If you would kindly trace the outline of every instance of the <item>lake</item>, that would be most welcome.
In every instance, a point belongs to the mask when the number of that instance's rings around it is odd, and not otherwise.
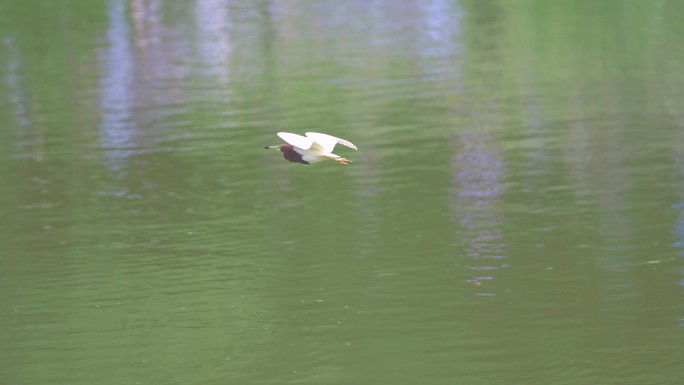
[[[490,384],[679,384],[684,376],[684,97],[684,2],[661,0],[491,0],[350,0],[346,1],[110,0],[4,0],[0,7],[0,382],[4,384],[390,384],[395,385]],[[325,132],[354,142],[359,151],[340,146],[335,151],[354,163],[293,164],[263,146],[279,144],[276,132]]]

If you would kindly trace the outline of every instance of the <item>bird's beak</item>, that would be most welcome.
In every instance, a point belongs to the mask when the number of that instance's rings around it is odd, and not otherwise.
[[[265,146],[265,149],[276,150],[280,149],[278,145],[273,145],[271,146]]]

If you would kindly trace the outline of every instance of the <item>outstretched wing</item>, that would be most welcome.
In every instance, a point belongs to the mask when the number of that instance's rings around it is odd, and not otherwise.
[[[306,136],[312,140],[321,147],[323,152],[327,153],[331,153],[337,143],[351,148],[357,151],[357,147],[349,141],[326,134],[313,132],[305,132]]]
[[[289,144],[302,149],[306,150],[310,149],[313,144],[314,140],[311,138],[303,136],[296,134],[284,132],[278,132],[277,135],[283,140]]]

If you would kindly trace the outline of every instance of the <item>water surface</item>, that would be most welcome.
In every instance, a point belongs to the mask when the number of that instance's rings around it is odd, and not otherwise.
[[[678,48],[684,29],[681,4],[671,1],[370,1],[320,2],[187,0],[30,1],[5,0],[0,7],[0,381],[9,384],[535,384],[673,384],[681,382],[684,327],[682,260],[684,245],[684,56]],[[348,166],[291,164],[262,146],[279,143],[275,132],[323,131],[351,140],[360,151],[341,148],[338,153],[355,161]]]

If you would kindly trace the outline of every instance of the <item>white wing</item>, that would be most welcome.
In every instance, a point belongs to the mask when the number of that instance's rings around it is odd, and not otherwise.
[[[311,139],[322,148],[323,152],[327,153],[331,153],[337,143],[351,148],[357,151],[357,147],[349,141],[326,134],[313,132],[305,132],[306,136]]]
[[[311,138],[303,136],[296,134],[284,132],[278,132],[277,134],[281,139],[290,144],[301,149],[306,150],[310,149],[313,144],[314,140]]]

